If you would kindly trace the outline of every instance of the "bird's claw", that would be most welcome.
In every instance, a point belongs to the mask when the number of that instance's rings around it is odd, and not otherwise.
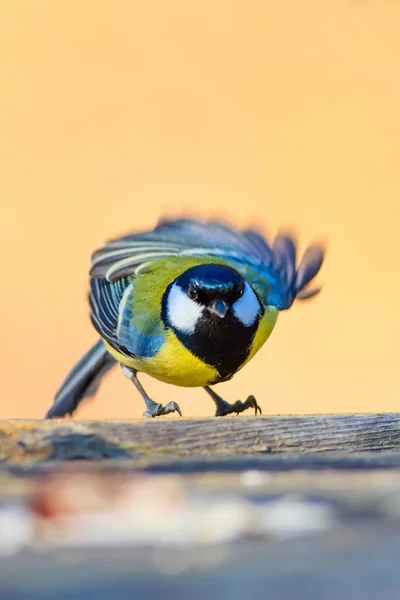
[[[215,416],[225,416],[229,414],[235,413],[238,415],[243,412],[249,408],[253,408],[256,416],[259,412],[260,416],[262,413],[261,407],[259,406],[254,396],[250,395],[245,402],[239,400],[232,404],[225,401],[218,402],[217,406],[217,410]]]
[[[182,413],[179,405],[175,402],[172,401],[164,406],[162,404],[158,404],[154,403],[154,408],[153,406],[148,410],[143,413],[143,417],[152,418],[176,412],[182,417]]]

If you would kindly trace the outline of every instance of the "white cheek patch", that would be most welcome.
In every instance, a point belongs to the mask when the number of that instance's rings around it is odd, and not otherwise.
[[[244,293],[232,306],[234,314],[241,323],[247,327],[251,326],[254,323],[261,312],[260,304],[252,288],[246,283],[245,284]]]
[[[174,284],[171,288],[168,296],[167,305],[167,311],[169,320],[172,326],[183,333],[189,334],[194,332],[198,321],[202,315],[204,308],[188,297],[178,285]]]

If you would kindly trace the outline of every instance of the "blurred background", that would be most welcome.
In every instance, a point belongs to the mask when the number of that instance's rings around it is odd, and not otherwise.
[[[392,1],[306,0],[191,1],[185,0],[67,0],[4,0],[0,5],[0,73],[1,335],[1,417],[42,417],[67,371],[97,337],[89,321],[87,300],[89,255],[104,240],[132,230],[153,227],[162,212],[227,215],[238,226],[256,222],[273,235],[281,224],[297,228],[302,248],[317,237],[327,238],[329,253],[318,280],[324,285],[321,295],[282,314],[270,340],[251,363],[230,382],[216,389],[230,401],[255,393],[265,413],[396,411],[400,408],[399,346],[400,330],[400,229],[400,67],[399,2]],[[94,402],[85,405],[78,413],[79,417],[128,418],[142,415],[143,401],[117,368],[106,380]],[[178,400],[186,417],[213,415],[214,404],[202,390],[176,389],[142,376],[146,389],[158,401]]]

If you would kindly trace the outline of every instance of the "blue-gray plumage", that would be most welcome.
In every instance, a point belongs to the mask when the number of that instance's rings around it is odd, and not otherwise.
[[[123,366],[123,370],[144,397],[147,408],[146,415],[155,416],[180,409],[174,402],[164,407],[147,397],[136,376],[137,371],[143,371],[165,382],[186,386],[203,386],[217,403],[217,414],[239,412],[251,406],[259,410],[254,398],[228,405],[208,386],[230,378],[251,359],[267,339],[273,328],[279,311],[290,308],[295,299],[307,299],[318,293],[320,289],[308,287],[323,263],[324,251],[319,244],[308,248],[297,266],[296,242],[291,234],[279,234],[271,245],[255,230],[239,231],[221,222],[211,221],[206,223],[188,219],[162,220],[154,230],[131,234],[109,241],[92,255],[89,302],[92,322],[101,339],[79,362],[63,383],[47,416],[51,418],[73,412],[83,398],[94,394],[102,377],[117,361]]]

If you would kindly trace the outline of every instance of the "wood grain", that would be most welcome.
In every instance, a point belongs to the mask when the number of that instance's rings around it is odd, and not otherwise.
[[[400,596],[400,577],[398,563],[400,546],[400,414],[320,415],[284,417],[247,417],[197,420],[171,419],[124,421],[30,421],[20,420],[0,421],[0,502],[4,508],[3,521],[20,514],[21,506],[38,506],[31,501],[46,489],[58,492],[59,506],[82,493],[75,477],[83,473],[86,489],[95,491],[88,498],[105,498],[104,509],[112,511],[113,503],[107,501],[109,490],[123,491],[126,483],[140,481],[143,476],[129,471],[148,471],[143,475],[155,482],[158,473],[180,473],[172,476],[182,488],[187,510],[193,510],[193,520],[197,520],[224,498],[240,502],[245,499],[256,511],[272,502],[301,501],[306,510],[302,517],[305,523],[314,523],[316,503],[331,515],[330,527],[315,534],[292,534],[287,538],[275,538],[273,534],[205,547],[199,545],[149,546],[125,543],[113,547],[76,545],[69,548],[43,545],[39,554],[29,546],[22,552],[0,556],[0,600],[12,600],[53,598],[81,600],[94,594],[98,600],[127,599],[137,595],[145,600],[186,597],[215,600],[223,598],[269,598],[278,600],[337,600],[344,598],[359,600],[397,600]],[[168,503],[168,490],[164,494],[145,496],[163,516],[162,498]],[[34,529],[36,535],[58,527],[56,519]],[[287,509],[284,523],[286,535],[293,523]],[[125,533],[128,523],[129,511],[121,516]],[[164,523],[160,521],[160,536],[162,540]],[[49,481],[59,482],[49,489]],[[296,527],[301,514],[297,512]]]
[[[400,413],[384,414],[323,415],[194,419],[169,419],[126,421],[77,421],[73,420],[37,421],[14,420],[0,421],[0,462],[39,462],[55,460],[87,459],[91,460],[154,457],[228,457],[285,453],[286,457],[306,453],[344,452],[348,454],[366,452],[400,450]]]

